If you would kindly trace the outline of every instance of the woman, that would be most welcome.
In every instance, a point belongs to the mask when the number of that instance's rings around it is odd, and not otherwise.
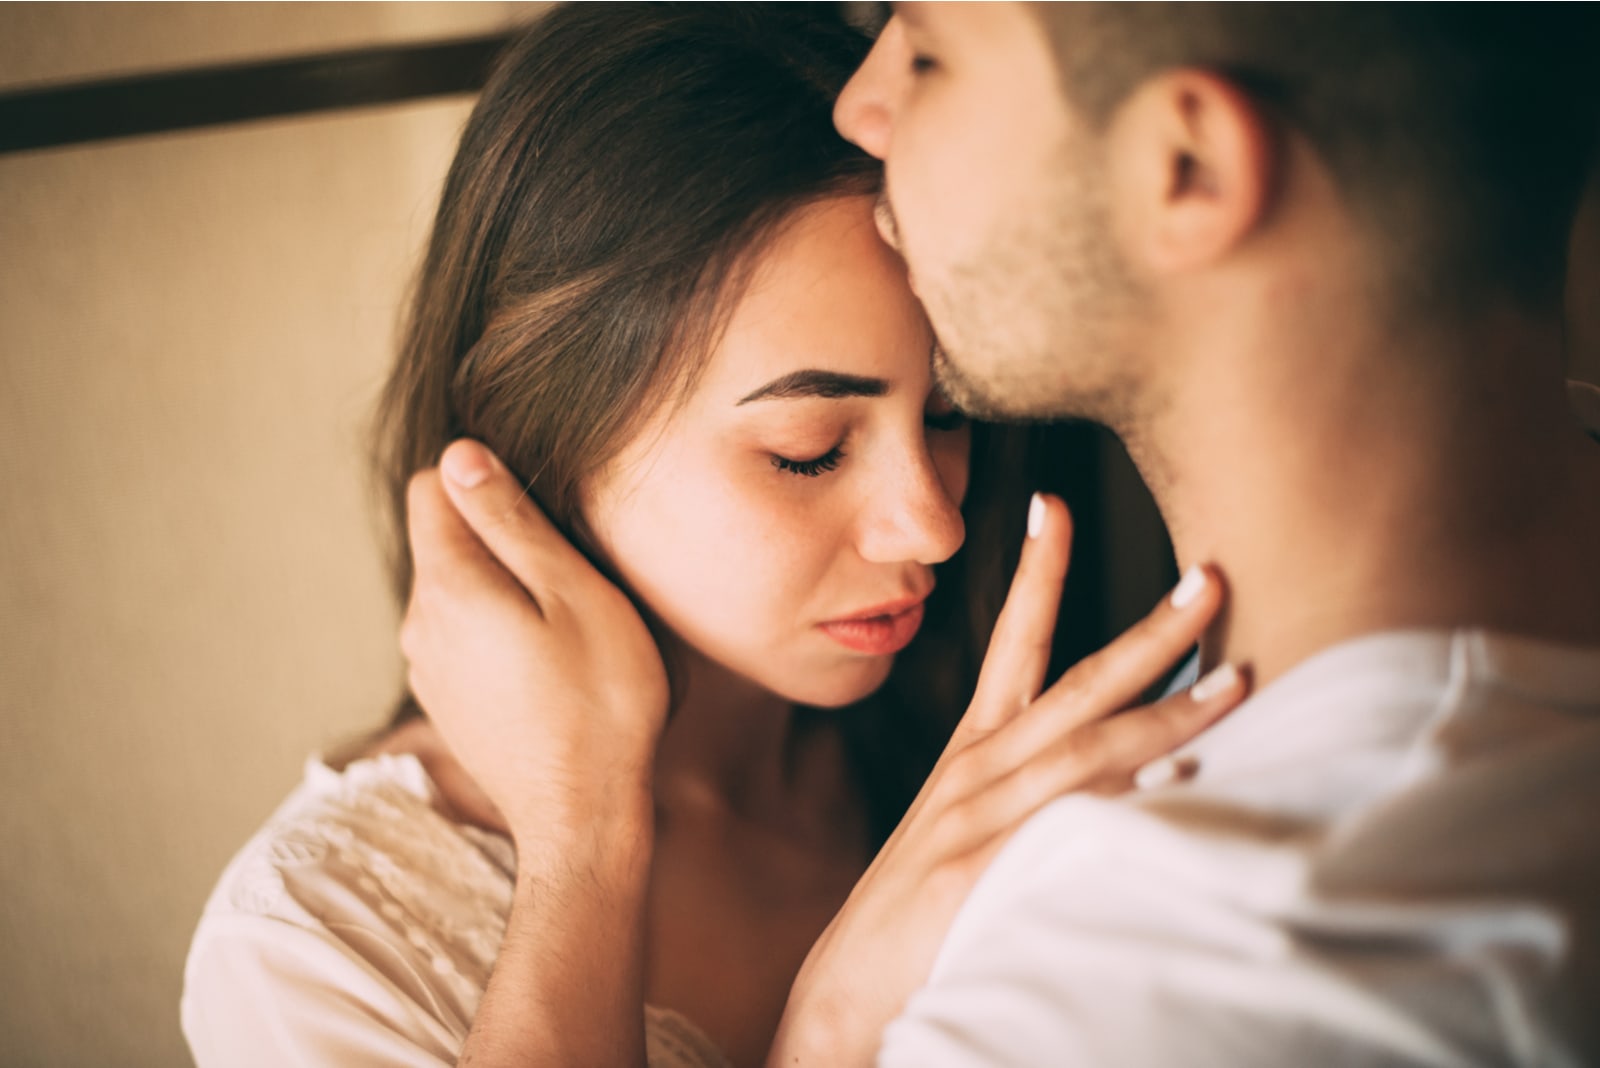
[[[190,950],[184,1027],[200,1063],[446,1063],[483,1055],[537,1063],[757,1064],[769,1055],[787,1005],[783,1051],[812,1052],[848,1002],[854,1024],[881,1018],[917,980],[972,875],[1024,813],[1066,788],[1125,786],[1131,771],[1225,711],[1238,692],[1099,722],[1134,698],[1195,636],[1218,602],[1212,582],[1185,608],[1164,608],[1134,655],[1101,663],[1099,706],[1032,710],[1067,544],[1060,502],[1039,502],[1024,566],[1045,578],[1007,612],[1012,623],[950,754],[934,765],[969,701],[1025,502],[998,474],[1018,467],[1006,436],[964,423],[931,385],[931,337],[897,260],[872,226],[877,169],[832,133],[830,103],[867,43],[818,10],[579,6],[556,10],[504,56],[469,122],[444,192],[400,361],[384,396],[382,457],[403,539],[396,588],[411,599],[403,635],[415,697],[392,730],[347,767],[311,764],[306,782],[225,873]],[[1027,755],[1070,743],[1040,775]]]

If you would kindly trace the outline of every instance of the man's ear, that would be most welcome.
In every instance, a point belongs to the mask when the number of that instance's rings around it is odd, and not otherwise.
[[[1183,69],[1167,72],[1144,83],[1114,114],[1106,136],[1110,203],[1124,253],[1140,272],[1157,276],[1199,268],[1224,258],[1255,231],[1270,210],[1280,165],[1269,121],[1257,103],[1225,78],[1204,70]]]

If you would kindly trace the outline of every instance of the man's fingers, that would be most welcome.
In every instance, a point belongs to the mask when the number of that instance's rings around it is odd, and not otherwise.
[[[413,583],[409,603],[399,631],[400,647],[410,666],[409,675],[412,692],[429,708],[425,673],[418,666],[437,659],[440,635],[454,633],[464,619],[483,620],[489,616],[488,607],[516,603],[540,612],[540,605],[493,556],[461,517],[446,492],[438,469],[427,469],[412,476],[407,489],[407,523],[413,563]]]
[[[972,704],[962,726],[967,729],[992,730],[1008,721],[1039,693],[1048,669],[1059,605],[1071,551],[1072,523],[1064,502],[1053,496],[1037,493],[1030,503],[1028,533],[1008,597],[994,628]]]
[[[441,458],[442,485],[458,513],[492,555],[537,599],[558,579],[574,575],[574,569],[591,570],[591,565],[560,533],[505,466],[482,443],[462,438],[448,445]]]
[[[412,476],[407,493],[407,523],[416,585],[421,589],[444,578],[458,593],[497,588],[511,577],[499,564],[460,514],[448,495],[438,469],[431,467]]]

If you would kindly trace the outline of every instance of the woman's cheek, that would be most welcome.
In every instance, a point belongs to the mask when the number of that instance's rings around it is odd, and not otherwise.
[[[730,557],[744,560],[751,585],[767,590],[772,598],[788,602],[791,610],[805,607],[791,603],[820,587],[829,568],[830,548],[838,540],[833,536],[835,506],[832,490],[840,475],[836,471],[812,479],[780,472],[746,501],[747,537],[728,547]]]
[[[723,589],[759,587],[774,569],[773,557],[786,552],[786,543],[804,531],[804,517],[790,510],[784,495],[771,487],[774,472],[767,470],[765,478],[731,477],[709,492],[683,501],[684,510],[676,522],[680,530],[690,531],[689,539],[696,543],[694,555],[709,573],[705,577],[710,585]]]

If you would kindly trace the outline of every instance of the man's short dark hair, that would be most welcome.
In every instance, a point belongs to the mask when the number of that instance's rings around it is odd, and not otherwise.
[[[1068,101],[1094,124],[1102,124],[1141,82],[1164,69],[1195,66],[1223,74],[1306,138],[1325,162],[1348,202],[1368,223],[1390,270],[1384,280],[1404,307],[1461,307],[1498,293],[1538,307],[1559,301],[1571,221],[1588,172],[1596,130],[1596,17],[1586,4],[1099,4],[1038,5],[1055,48]]]

